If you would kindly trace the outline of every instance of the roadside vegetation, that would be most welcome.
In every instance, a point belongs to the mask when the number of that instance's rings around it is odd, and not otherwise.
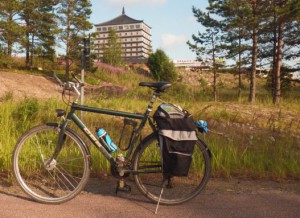
[[[280,180],[300,180],[300,141],[299,137],[300,123],[299,115],[300,107],[299,85],[291,86],[291,91],[287,93],[282,105],[275,107],[269,94],[265,89],[266,79],[259,79],[257,100],[255,105],[249,103],[247,94],[238,97],[238,90],[234,84],[234,76],[230,74],[220,74],[218,79],[222,78],[223,84],[219,83],[219,102],[212,101],[210,79],[211,72],[201,72],[193,73],[185,71],[177,73],[182,76],[184,72],[190,79],[193,75],[193,80],[197,85],[185,84],[186,77],[180,76],[178,81],[160,98],[179,105],[191,112],[197,120],[202,119],[208,121],[210,131],[203,136],[210,146],[213,156],[212,164],[214,177],[233,178],[231,177]],[[152,91],[137,85],[141,81],[153,81],[152,76],[143,72],[138,67],[131,70],[103,65],[94,73],[90,73],[86,75],[87,86],[85,102],[87,105],[124,111],[138,112],[142,113],[146,106]],[[61,99],[50,99],[46,101],[28,98],[15,100],[12,93],[8,93],[1,97],[0,118],[0,124],[2,128],[0,132],[0,165],[1,175],[11,175],[11,154],[17,139],[29,128],[40,123],[58,121],[54,114],[55,108],[66,108]],[[119,142],[119,136],[122,126],[122,119],[103,115],[89,114],[83,113],[84,119],[92,131],[96,126],[105,128],[115,143]],[[92,174],[97,175],[109,174],[109,164],[95,148],[91,147],[92,155]],[[243,81],[246,87],[248,81],[246,77]],[[38,74],[50,76],[50,74],[37,72]],[[29,73],[24,70],[19,73]],[[148,134],[146,129],[143,136]]]
[[[212,164],[213,176],[229,178],[234,177],[279,180],[300,180],[300,83],[289,79],[288,73],[299,70],[299,39],[300,5],[298,0],[273,0],[267,1],[245,0],[209,1],[209,6],[203,11],[194,6],[191,12],[200,24],[205,27],[205,31],[192,36],[193,41],[187,43],[199,60],[212,59],[212,71],[194,72],[177,69],[163,51],[159,49],[150,55],[147,66],[126,66],[121,59],[121,47],[117,36],[112,30],[108,46],[103,46],[104,53],[101,62],[92,62],[95,54],[89,53],[93,48],[93,34],[87,38],[86,32],[92,28],[92,24],[88,21],[91,14],[91,4],[89,0],[74,0],[42,1],[30,0],[22,1],[0,1],[0,68],[22,74],[37,74],[41,76],[51,76],[50,70],[56,71],[61,79],[68,78],[70,71],[79,72],[84,65],[86,69],[86,91],[85,104],[122,111],[143,112],[149,100],[152,90],[137,86],[140,81],[172,81],[173,85],[162,97],[162,99],[179,105],[189,111],[196,120],[208,120],[210,132],[203,136],[210,146],[213,156]],[[34,125],[56,120],[54,112],[56,108],[66,108],[61,99],[38,100],[32,98],[18,99],[9,91],[0,97],[0,176],[11,175],[11,154],[16,141],[23,133]],[[84,119],[90,128],[104,127],[117,144],[122,125],[122,119],[83,113]],[[92,146],[93,174],[109,173],[109,164]],[[258,66],[270,68],[268,78],[259,78],[257,72]],[[217,60],[229,59],[235,62],[229,71]],[[66,50],[58,57],[55,49],[59,45]],[[286,61],[292,61],[295,66],[284,66]],[[25,58],[14,57],[25,52]],[[147,130],[142,136],[147,136]]]

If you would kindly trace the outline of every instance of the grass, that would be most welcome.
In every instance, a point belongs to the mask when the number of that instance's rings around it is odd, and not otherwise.
[[[299,166],[300,164],[300,153],[295,144],[296,142],[287,137],[288,138],[283,138],[274,143],[267,138],[259,139],[259,140],[255,137],[251,139],[249,137],[249,144],[241,145],[237,144],[238,140],[228,140],[214,136],[213,138],[209,137],[207,139],[208,143],[210,144],[213,156],[212,168],[215,176],[224,177],[257,178],[263,179],[280,180],[284,179],[299,180],[300,170]],[[256,140],[252,146],[250,140]]]
[[[213,176],[218,177],[228,177],[259,178],[276,180],[289,179],[300,180],[300,159],[299,138],[294,137],[299,133],[300,126],[299,115],[300,110],[299,87],[293,87],[292,96],[287,97],[280,106],[273,106],[267,92],[260,85],[255,106],[247,102],[247,91],[243,90],[242,98],[237,98],[237,89],[232,88],[226,89],[225,85],[219,89],[219,102],[210,102],[211,94],[210,89],[204,90],[200,87],[186,85],[179,83],[174,83],[171,89],[161,97],[179,105],[193,114],[195,119],[214,120],[217,124],[209,126],[212,131],[206,135],[205,139],[210,146],[213,156],[212,162]],[[54,114],[55,108],[66,108],[61,100],[52,99],[45,101],[39,101],[35,99],[25,99],[21,101],[15,101],[10,93],[2,98],[0,110],[0,124],[2,128],[0,132],[0,171],[11,174],[11,156],[13,148],[17,140],[26,130],[40,123],[58,121]],[[148,103],[152,91],[144,87],[137,86],[140,81],[150,81],[152,79],[139,74],[127,72],[123,73],[117,72],[102,71],[87,75],[87,80],[96,85],[113,84],[127,87],[126,91],[113,96],[109,91],[96,93],[86,98],[86,105],[116,110],[143,113]],[[83,118],[88,127],[93,131],[98,127],[105,128],[115,143],[118,143],[123,120],[119,118],[101,115],[84,113]],[[91,146],[92,164],[92,174],[109,173],[110,164],[95,148]],[[141,136],[146,137],[148,129]],[[213,134],[214,131],[222,134]],[[203,79],[202,84],[207,85]],[[158,106],[158,101],[154,107]]]

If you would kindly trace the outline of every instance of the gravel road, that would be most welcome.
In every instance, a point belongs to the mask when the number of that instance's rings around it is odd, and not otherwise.
[[[0,183],[0,217],[4,218],[21,217],[41,217],[45,218],[50,217],[108,217],[112,218],[117,217],[170,217],[174,218],[197,217],[228,217],[232,218],[236,217],[263,218],[300,218],[300,186],[297,182],[289,183],[283,183],[255,181],[233,180],[228,181],[214,179],[210,180],[204,192],[191,201],[177,206],[168,206],[160,205],[157,215],[155,212],[156,205],[148,200],[138,192],[134,184],[130,181],[128,182],[132,187],[132,193],[130,194],[119,192],[116,196],[115,191],[116,180],[111,178],[104,178],[100,179],[91,179],[83,192],[71,201],[58,205],[47,205],[34,202],[24,194],[17,185],[11,185],[4,182]]]

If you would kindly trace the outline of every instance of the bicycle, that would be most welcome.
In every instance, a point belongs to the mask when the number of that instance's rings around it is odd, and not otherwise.
[[[58,123],[48,123],[36,126],[24,133],[17,142],[14,149],[12,160],[13,172],[17,182],[25,193],[38,202],[52,204],[62,203],[71,199],[78,195],[85,186],[89,178],[91,162],[91,157],[89,148],[80,135],[67,125],[71,122],[75,123],[84,134],[111,164],[111,175],[119,179],[118,188],[126,190],[127,186],[123,179],[132,175],[139,190],[148,198],[153,201],[168,205],[180,204],[197,196],[205,186],[209,179],[211,171],[211,154],[208,146],[197,133],[197,140],[189,173],[187,177],[178,177],[174,176],[167,178],[163,177],[157,126],[150,115],[155,100],[172,85],[167,82],[142,82],[138,85],[153,89],[153,94],[147,107],[143,114],[118,111],[79,105],[80,89],[84,84],[75,75],[73,81],[62,82],[54,73],[54,77],[63,89],[62,94],[64,98],[66,91],[75,93],[74,99],[71,104],[68,112],[61,109],[56,110],[57,117],[62,120]],[[99,141],[97,137],[91,132],[76,114],[79,111],[123,117],[126,122],[135,126],[131,136],[131,140],[127,148],[125,157],[120,160],[119,155],[115,158]],[[142,130],[148,121],[153,132],[147,136],[138,144]],[[137,119],[140,123],[137,126]],[[162,188],[164,191],[162,196]]]

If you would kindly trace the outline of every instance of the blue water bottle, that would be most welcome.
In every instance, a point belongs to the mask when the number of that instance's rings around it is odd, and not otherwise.
[[[110,137],[105,130],[101,128],[96,131],[96,133],[101,144],[105,147],[108,152],[112,153],[116,151],[117,150],[117,146],[113,143]]]

